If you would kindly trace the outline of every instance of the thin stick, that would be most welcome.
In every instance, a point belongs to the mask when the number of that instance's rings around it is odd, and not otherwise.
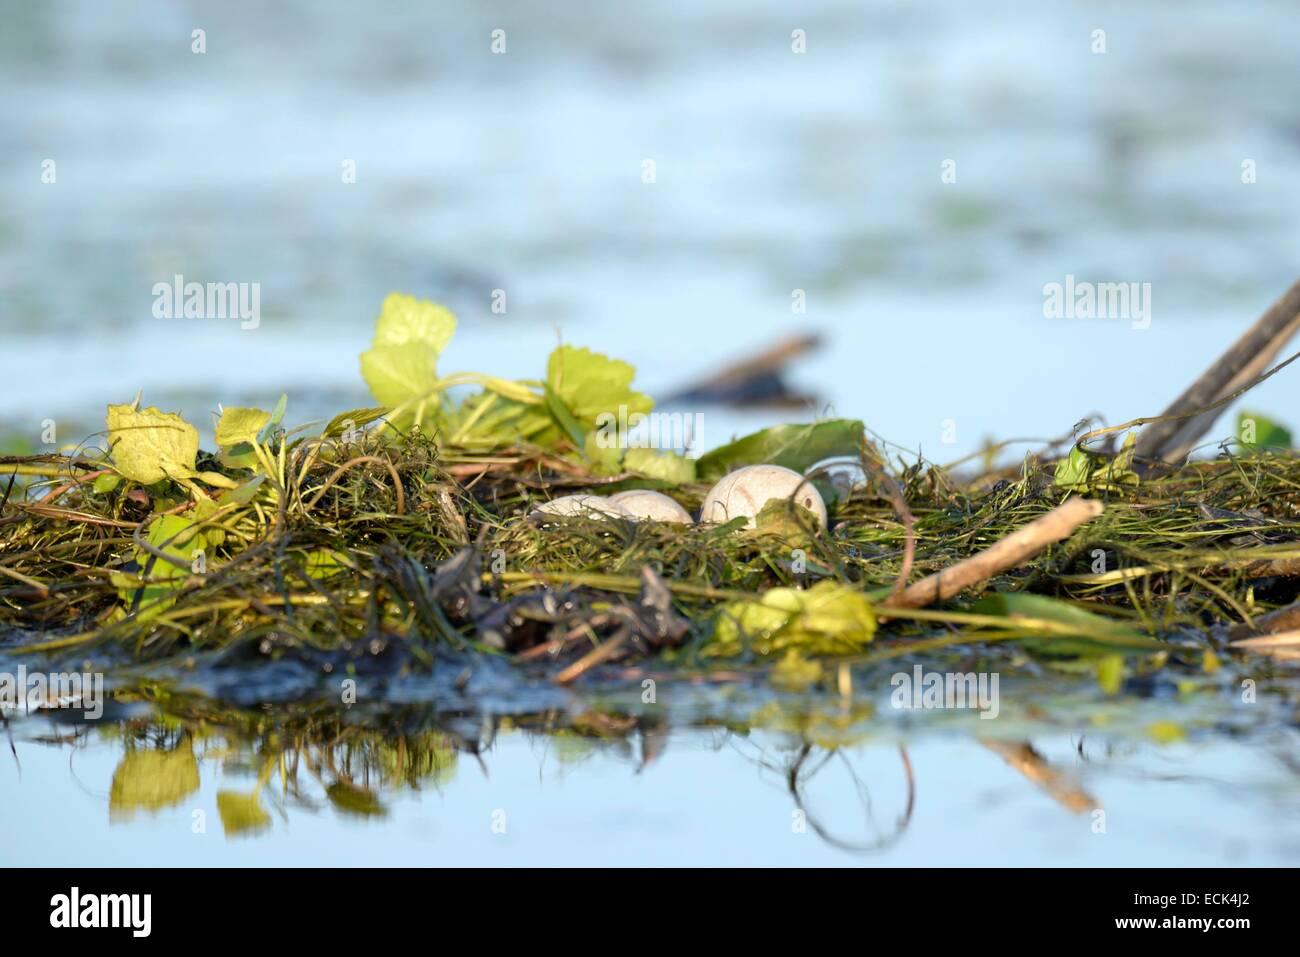
[[[1263,372],[1300,327],[1300,281],[1297,281],[1217,360],[1164,411],[1163,416],[1179,416],[1207,406],[1235,391]],[[1183,458],[1221,414],[1221,407],[1191,418],[1152,423],[1139,434],[1135,451],[1137,457],[1175,462]]]
[[[1235,647],[1255,650],[1282,647],[1292,648],[1300,651],[1300,631],[1290,630],[1267,635],[1237,640],[1229,643],[1229,647]]]
[[[1006,570],[1020,565],[1048,546],[1069,537],[1079,526],[1101,514],[1104,507],[1100,501],[1080,498],[1072,498],[982,551],[907,587],[901,594],[886,601],[885,606],[916,608],[949,598]]]
[[[904,592],[907,580],[910,576],[914,562],[916,539],[914,527],[915,519],[898,484],[882,470],[881,474],[892,504],[903,526],[905,538],[903,556],[898,576],[890,592],[890,601],[897,601]]]
[[[553,682],[560,684],[566,684],[572,681],[596,665],[612,657],[620,651],[626,643],[631,631],[625,627],[613,636],[556,675]]]
[[[48,586],[38,580],[25,575],[12,569],[0,565],[0,574],[18,581],[38,591],[41,598],[47,598],[50,593]]]
[[[56,488],[43,497],[40,501],[43,504],[50,504],[61,495],[69,490],[87,482],[92,481],[104,475],[113,474],[113,469],[101,469],[74,477],[72,480]]]

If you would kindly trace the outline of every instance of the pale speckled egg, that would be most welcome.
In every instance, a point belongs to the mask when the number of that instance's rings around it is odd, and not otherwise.
[[[637,489],[617,493],[609,497],[609,501],[622,507],[632,514],[637,520],[651,520],[668,523],[693,524],[694,520],[688,511],[671,497],[653,490]]]
[[[813,512],[823,527],[827,524],[827,508],[818,490],[799,473],[785,467],[767,464],[744,467],[727,474],[707,494],[701,510],[701,522],[722,523],[740,516],[747,516],[749,529],[756,527],[756,517],[766,503],[774,499],[790,499],[793,494],[795,503]]]
[[[548,517],[570,517],[579,516],[621,518],[627,519],[634,517],[627,509],[605,497],[587,494],[576,494],[556,498],[537,505],[530,514]]]

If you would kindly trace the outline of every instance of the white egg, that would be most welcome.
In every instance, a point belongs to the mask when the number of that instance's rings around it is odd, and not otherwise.
[[[789,500],[793,495],[795,503],[812,511],[823,528],[827,523],[827,508],[818,490],[798,472],[777,465],[756,465],[739,469],[724,476],[707,494],[701,510],[701,522],[722,523],[740,516],[747,516],[749,529],[756,527],[756,517],[766,503],[774,499]]]
[[[653,490],[637,489],[617,493],[609,497],[609,501],[624,508],[639,520],[645,519],[668,523],[693,524],[694,520],[688,511],[677,502],[665,494]]]
[[[605,497],[586,494],[576,494],[561,497],[539,504],[533,510],[532,514],[555,517],[565,517],[584,516],[591,517],[632,518],[632,514],[627,509]]]

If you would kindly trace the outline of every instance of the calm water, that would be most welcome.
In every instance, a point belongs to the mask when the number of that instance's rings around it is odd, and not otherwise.
[[[1042,699],[1029,690],[1024,697],[1003,695],[1004,714],[991,722],[963,715],[872,710],[865,694],[853,701],[749,712],[754,728],[671,727],[658,716],[601,737],[564,728],[554,713],[541,721],[445,717],[402,735],[366,733],[360,720],[339,725],[322,737],[224,731],[220,726],[140,721],[86,729],[30,718],[13,724],[15,755],[0,762],[0,845],[6,863],[123,864],[170,862],[185,865],[297,862],[307,864],[836,864],[1294,865],[1300,858],[1300,737],[1277,724],[1277,702],[1232,706],[1221,694],[1194,703],[1108,703],[1093,695],[1056,702],[1051,723],[1026,717]],[[1177,716],[1182,737],[1156,730]]]
[[[1300,232],[1300,121],[1294,107],[1300,10],[1292,2],[986,3],[839,0],[641,4],[394,4],[381,14],[345,3],[123,4],[88,1],[4,6],[0,62],[0,432],[36,445],[46,418],[71,442],[98,428],[103,405],[136,394],[204,423],[217,402],[267,404],[289,391],[291,422],[366,403],[356,366],[382,296],[394,288],[451,303],[463,320],[443,367],[535,376],[558,336],[630,359],[653,394],[792,331],[821,330],[829,346],[794,369],[795,384],[899,444],[947,461],[992,436],[1059,436],[1090,412],[1115,422],[1156,411],[1294,280]],[[1146,728],[1170,717],[1168,701],[1139,702],[1120,727],[1097,724],[1107,705],[1084,683],[1078,706],[1051,723],[1023,717],[1035,693],[1010,704],[1024,723],[869,720],[808,783],[809,826],[796,833],[783,772],[802,740],[769,730],[744,738],[675,714],[662,754],[639,772],[640,744],[499,730],[478,761],[466,753],[419,793],[375,780],[385,815],[359,818],[327,800],[330,777],[301,774],[302,796],[284,798],[277,770],[258,797],[269,823],[254,835],[224,838],[217,793],[251,790],[259,772],[248,741],[181,735],[194,754],[194,790],[164,807],[115,814],[110,796],[125,750],[120,730],[53,745],[43,718],[12,723],[17,761],[0,758],[0,861],[7,863],[467,862],[1294,863],[1300,859],[1294,720],[1284,701],[1243,725],[1225,688],[1183,741],[1160,745]],[[260,283],[262,322],[246,332],[229,320],[154,320],[151,287],[180,273],[190,280]],[[1070,276],[1152,284],[1152,323],[1044,319],[1042,287]],[[975,739],[984,735],[1031,743],[1108,814],[1104,835]],[[812,821],[857,844],[893,833],[908,799],[899,746],[914,770],[911,822],[882,850],[858,856],[820,837]],[[705,410],[704,447],[789,415]],[[1282,374],[1249,401],[1286,419],[1300,400],[1300,379]],[[490,312],[492,290],[506,290],[507,314]],[[506,30],[507,53],[491,54],[492,30]],[[207,53],[191,53],[191,31],[205,29]],[[806,30],[807,53],[791,53],[792,30]],[[791,312],[792,291],[805,290],[807,313]],[[506,811],[506,834],[491,831],[493,810]],[[207,813],[206,834],[191,833],[194,811]],[[1106,53],[1091,52],[1095,29],[1105,29]],[[956,182],[940,181],[946,159],[956,160]],[[720,694],[710,724],[730,717]]]
[[[364,398],[356,365],[383,294],[396,288],[452,303],[463,319],[444,366],[534,376],[558,335],[629,358],[655,393],[791,330],[821,329],[831,346],[796,370],[799,383],[903,446],[956,456],[988,437],[1059,435],[1089,412],[1119,421],[1156,411],[1294,279],[1300,197],[1300,121],[1286,92],[1300,86],[1293,42],[1300,10],[1284,0],[1235,9],[1218,2],[885,2],[654,4],[620,9],[578,0],[555,12],[512,1],[438,10],[411,3],[364,15],[346,2],[185,6],[82,1],[10,8],[0,45],[0,372],[11,396],[4,418],[35,441],[45,417],[68,418],[70,434],[96,426],[103,404],[145,394],[201,420],[217,401],[269,401],[288,390],[303,418]],[[179,273],[194,281],[260,282],[263,321],[248,332],[225,320],[154,320],[151,287]],[[1152,324],[1043,318],[1043,285],[1066,277],[1152,283]],[[1300,396],[1295,376],[1266,384],[1254,404],[1285,413]],[[706,413],[707,443],[754,423]],[[506,290],[507,315],[490,313],[491,291]],[[206,29],[207,53],[191,53],[191,30]],[[491,54],[491,30],[506,30],[507,53]],[[806,31],[807,53],[791,53],[791,30]],[[791,313],[793,289],[807,292],[807,314]],[[56,184],[41,183],[43,159],[56,161]],[[1091,53],[1093,29],[1106,30],[1106,53]],[[956,183],[940,182],[943,160],[956,160]],[[1243,160],[1255,161],[1256,183],[1241,183]],[[343,161],[356,161],[356,183],[342,183]],[[655,161],[655,184],[642,183],[643,161]]]

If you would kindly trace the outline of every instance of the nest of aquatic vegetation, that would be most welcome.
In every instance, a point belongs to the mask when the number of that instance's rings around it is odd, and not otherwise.
[[[253,492],[203,510],[178,486],[97,483],[101,461],[65,456],[7,457],[0,467],[46,478],[0,490],[0,648],[137,662],[301,658],[331,671],[381,657],[410,669],[433,668],[442,656],[491,655],[529,664],[563,680],[649,658],[678,668],[742,668],[782,661],[797,676],[807,659],[896,655],[914,649],[1006,642],[1019,654],[1050,661],[1089,655],[1139,655],[1202,666],[1223,648],[1229,629],[1294,600],[1300,587],[1300,545],[1296,538],[1300,459],[1264,452],[1193,462],[1161,475],[1083,490],[1107,504],[1103,514],[1029,560],[930,608],[887,607],[903,573],[910,581],[943,570],[1021,529],[1081,490],[1063,488],[1058,464],[1028,457],[1017,469],[964,477],[923,462],[886,469],[876,448],[864,442],[860,463],[843,462],[824,473],[832,518],[824,531],[793,512],[787,522],[688,526],[581,517],[543,523],[529,516],[532,506],[555,495],[659,486],[694,511],[709,487],[698,482],[674,486],[630,474],[598,477],[572,461],[525,448],[487,456],[445,451],[418,431],[399,439],[328,440],[281,450],[276,474]],[[1029,608],[1004,599],[1026,594],[1041,600]]]

